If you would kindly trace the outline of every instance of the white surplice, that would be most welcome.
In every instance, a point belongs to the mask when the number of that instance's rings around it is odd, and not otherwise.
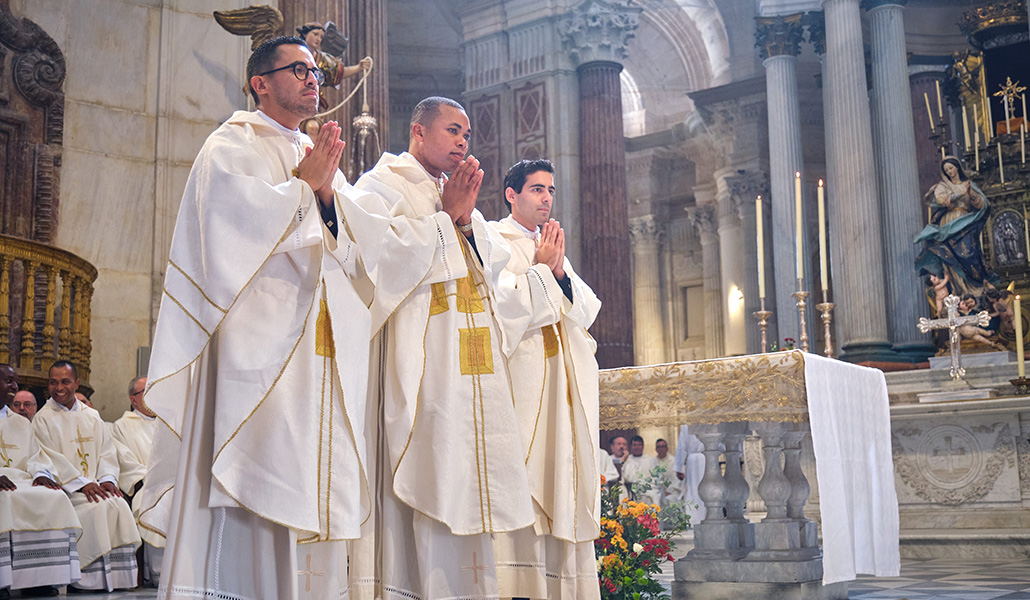
[[[119,471],[116,450],[105,424],[97,413],[77,400],[70,410],[50,398],[32,420],[33,435],[53,466],[52,474],[68,493],[82,527],[82,534],[78,542],[78,550],[83,576],[76,586],[85,589],[114,589],[135,587],[137,572],[135,561],[128,564],[122,559],[126,554],[133,555],[141,542],[129,505],[122,497],[109,497],[99,502],[91,502],[78,490],[90,483],[117,483]]]
[[[517,415],[534,502],[536,519],[534,527],[494,537],[501,596],[564,599],[599,598],[599,589],[593,544],[599,533],[600,505],[600,475],[598,471],[598,368],[594,353],[597,347],[587,332],[602,305],[588,285],[575,272],[566,258],[564,267],[573,295],[569,301],[548,266],[535,262],[538,231],[527,230],[510,216],[492,224],[511,247],[511,256],[501,276],[498,307],[503,323]]]
[[[68,497],[63,491],[32,485],[33,480],[38,476],[52,477],[53,466],[38,444],[29,420],[3,406],[0,410],[0,475],[6,476],[16,485],[16,489],[0,492],[0,588],[18,589],[41,586],[63,586],[79,580],[81,576],[77,548],[77,540],[81,532],[79,520]]]
[[[312,140],[298,131],[290,131],[260,112],[238,111],[208,138],[194,163],[180,208],[171,247],[144,402],[160,419],[140,504],[140,523],[148,532],[146,541],[166,547],[159,598],[225,597],[254,600],[297,598],[298,588],[297,542],[308,543],[310,552],[320,554],[320,543],[356,538],[370,514],[370,493],[365,471],[365,410],[370,323],[366,299],[371,294],[358,262],[357,248],[340,225],[337,241],[320,216],[314,191],[292,173]],[[338,170],[333,183],[337,220],[343,215],[339,204],[357,193]]]
[[[120,471],[118,486],[129,495],[133,493],[135,485],[144,479],[150,456],[156,422],[156,418],[148,418],[134,411],[126,411],[122,416],[112,424],[111,433],[119,452]]]
[[[704,475],[705,459],[703,452],[704,447],[696,435],[689,433],[689,425],[682,425],[679,432],[675,461],[675,471],[684,474],[684,478],[681,483],[681,498],[684,503],[684,511],[690,518],[691,525],[695,525],[701,522],[706,516],[706,509],[698,494],[698,486]]]
[[[652,469],[657,465],[655,457],[647,455],[642,455],[638,457],[629,454],[624,462],[622,469],[622,479],[627,490],[632,489],[633,484],[638,483],[650,478]],[[658,492],[654,488],[644,493],[635,493],[635,501],[644,502],[650,504],[658,504]]]
[[[508,256],[507,244],[488,228],[479,211],[472,213],[475,244],[482,262],[441,207],[441,180],[432,177],[410,153],[398,155],[386,154],[356,184],[359,189],[376,192],[345,213],[348,227],[361,246],[363,264],[375,285],[373,328],[385,323],[372,351],[381,371],[373,374],[372,398],[377,404],[376,418],[367,426],[382,433],[375,446],[379,508],[359,543],[352,545],[352,597],[415,598],[494,598],[498,594],[490,534],[530,526],[534,517],[502,345],[502,334],[495,320],[493,291]]]

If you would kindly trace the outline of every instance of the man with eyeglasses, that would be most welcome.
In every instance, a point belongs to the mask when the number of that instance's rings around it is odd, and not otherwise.
[[[316,592],[322,598],[336,598],[346,589],[346,554],[343,540],[357,537],[370,512],[369,478],[364,471],[364,412],[371,331],[367,302],[370,297],[347,226],[339,222],[340,205],[356,194],[338,168],[344,146],[337,123],[329,121],[312,141],[297,125],[318,111],[318,87],[324,76],[299,38],[279,37],[259,45],[247,63],[247,83],[258,110],[236,112],[208,138],[192,167],[173,235],[145,393],[146,406],[158,416],[149,468],[137,507],[147,542],[166,547],[160,577],[170,599],[205,597],[290,600],[298,595],[298,551],[307,570],[328,573],[312,584],[335,587]]]

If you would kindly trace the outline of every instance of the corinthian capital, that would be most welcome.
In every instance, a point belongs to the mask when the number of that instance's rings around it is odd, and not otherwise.
[[[715,207],[708,205],[701,205],[693,208],[688,211],[688,216],[691,223],[695,228],[702,240],[709,237],[715,236],[717,232],[717,221]]]
[[[748,214],[754,215],[754,201],[757,196],[761,196],[766,200],[769,196],[769,182],[768,175],[763,172],[746,172],[742,171],[737,175],[727,177],[726,182],[730,191],[732,205],[741,220]]]
[[[597,61],[619,62],[627,56],[627,46],[639,24],[639,15],[643,9],[605,0],[587,0],[563,16],[557,23],[557,29],[574,62],[579,65]]]
[[[631,241],[634,247],[644,244],[651,243],[658,244],[664,235],[663,228],[654,215],[647,215],[642,217],[633,218],[629,220]]]
[[[803,38],[802,13],[792,15],[756,18],[756,46],[759,50],[760,58],[764,60],[770,57],[787,55],[796,57],[800,51],[800,44]]]

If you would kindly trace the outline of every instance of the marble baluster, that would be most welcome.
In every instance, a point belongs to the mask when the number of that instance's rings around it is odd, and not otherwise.
[[[788,426],[784,423],[754,423],[755,432],[761,437],[765,466],[764,472],[757,489],[767,508],[767,516],[760,522],[755,524],[755,549],[748,557],[757,560],[787,558],[790,552],[800,548],[800,532],[796,522],[788,516],[788,504],[792,491],[791,483],[784,473],[783,461],[784,439]]]
[[[801,442],[809,433],[807,424],[798,424],[784,435],[784,474],[790,484],[791,492],[787,502],[787,516],[797,524],[799,530],[801,547],[807,550],[806,554],[813,555],[818,552],[817,524],[805,517],[804,510],[805,505],[811,493],[811,487],[802,469],[801,462]]]
[[[705,473],[698,486],[698,495],[706,507],[706,518],[695,526],[695,548],[688,555],[696,559],[725,558],[740,558],[749,552],[752,541],[751,526],[743,517],[743,507],[747,497],[747,487],[739,470],[740,445],[747,432],[747,424],[743,422],[708,425],[691,425],[691,430],[704,445]],[[719,460],[725,451],[729,460],[737,459],[738,467],[735,474],[728,468],[725,477]],[[728,441],[729,450],[725,445]]]
[[[888,329],[893,350],[900,356],[917,363],[926,360],[936,349],[912,324],[930,315],[920,279],[913,269],[918,248],[911,242],[923,227],[912,107],[910,100],[903,13],[906,0],[864,0],[871,26],[873,95],[872,119],[877,145],[875,152],[883,231]]]

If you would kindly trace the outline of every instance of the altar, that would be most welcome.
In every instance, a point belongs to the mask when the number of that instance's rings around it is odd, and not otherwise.
[[[847,583],[860,573],[886,577],[899,575],[899,518],[892,459],[890,417],[886,382],[881,371],[797,351],[789,351],[730,358],[607,370],[600,373],[600,425],[602,429],[688,424],[704,445],[705,471],[697,492],[707,509],[707,518],[694,526],[695,548],[674,566],[673,598],[847,598]],[[745,514],[750,488],[741,469],[743,440],[751,434],[760,437],[765,466],[756,488],[768,512],[762,521],[752,524]],[[816,523],[805,517],[804,507],[811,490],[800,464],[801,441],[811,434],[823,531],[820,545]]]

